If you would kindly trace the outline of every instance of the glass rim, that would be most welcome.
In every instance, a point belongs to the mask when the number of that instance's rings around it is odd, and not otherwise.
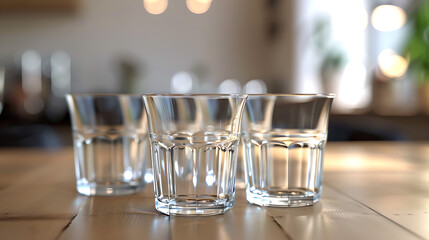
[[[69,94],[65,94],[65,96],[78,97],[111,97],[126,96],[130,96],[141,97],[142,94],[137,94],[119,93],[67,93]]]
[[[145,97],[166,97],[164,98],[172,97],[176,98],[197,97],[212,97],[216,98],[216,97],[220,98],[235,97],[241,98],[245,98],[249,95],[247,94],[239,94],[241,93],[233,94],[206,94],[203,93],[199,94],[143,94],[140,96]]]
[[[247,94],[249,98],[250,97],[268,97],[272,96],[277,97],[315,97],[334,98],[336,94],[332,93],[266,93],[264,94]]]

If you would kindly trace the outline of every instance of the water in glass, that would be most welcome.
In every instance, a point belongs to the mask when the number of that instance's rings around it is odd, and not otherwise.
[[[263,206],[294,206],[294,207],[311,205],[319,200],[322,186],[323,154],[326,141],[326,132],[308,131],[288,131],[280,132],[279,131],[267,133],[248,133],[245,138],[246,149],[247,189],[247,199],[249,202]]]
[[[226,132],[202,132],[193,134],[179,133],[164,135],[150,134],[152,148],[153,164],[155,191],[155,201],[156,209],[166,214],[176,214],[197,215],[201,213],[208,215],[223,213],[231,208],[234,202],[235,184],[234,173],[235,175],[237,147],[239,139],[239,135]]]

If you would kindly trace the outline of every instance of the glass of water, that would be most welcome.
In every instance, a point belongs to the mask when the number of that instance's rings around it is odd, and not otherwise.
[[[66,96],[71,115],[74,145],[74,153],[77,184],[77,191],[82,194],[90,196],[97,195],[122,195],[135,193],[144,186],[144,175],[149,166],[150,156],[147,128],[147,119],[142,100],[140,95],[92,94],[72,94]]]
[[[235,175],[238,145],[240,134],[241,118],[247,95],[223,95],[219,94],[207,95],[170,95],[144,95],[145,106],[147,110],[152,154],[152,164],[154,173],[155,205],[157,210],[168,215],[210,215],[221,214],[233,207],[235,194]]]
[[[328,118],[334,95],[328,94],[262,94],[260,95],[249,95],[246,105],[247,128],[243,130],[246,157],[246,197],[249,202],[262,206],[295,207],[312,205],[319,200],[322,191],[323,161],[324,152],[327,135]]]

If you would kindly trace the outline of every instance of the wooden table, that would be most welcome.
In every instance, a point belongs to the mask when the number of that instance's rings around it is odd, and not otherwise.
[[[72,150],[47,151],[35,149],[0,149],[0,239],[208,239],[385,239],[420,239],[429,238],[429,143],[371,142],[360,143],[350,142],[346,143],[328,143],[325,159],[325,178],[322,200],[313,207],[293,208],[265,208],[247,204],[243,189],[237,190],[236,203],[232,210],[223,215],[207,217],[168,217],[155,211],[152,186],[148,186],[143,192],[136,195],[117,197],[87,197],[76,194]]]

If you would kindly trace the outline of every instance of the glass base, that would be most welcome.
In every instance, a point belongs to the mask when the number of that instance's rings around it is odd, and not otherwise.
[[[157,199],[155,199],[155,208],[160,212],[167,215],[197,216],[206,216],[222,214],[229,210],[233,207],[234,203],[233,198],[226,202],[220,203],[216,201],[208,200],[209,199],[203,200],[187,199],[181,200],[175,199],[177,200],[170,200],[169,203],[164,202]]]
[[[77,190],[80,194],[88,196],[113,196],[128,195],[136,193],[140,191],[143,187],[142,185],[126,183],[125,184],[111,185],[95,183],[91,183],[87,184],[78,184],[77,186]]]
[[[266,191],[254,190],[253,192],[249,190],[246,191],[246,198],[248,202],[261,206],[278,207],[298,207],[311,206],[315,203],[319,201],[320,197],[320,190],[317,194],[311,191],[300,189],[290,189],[285,191]]]

